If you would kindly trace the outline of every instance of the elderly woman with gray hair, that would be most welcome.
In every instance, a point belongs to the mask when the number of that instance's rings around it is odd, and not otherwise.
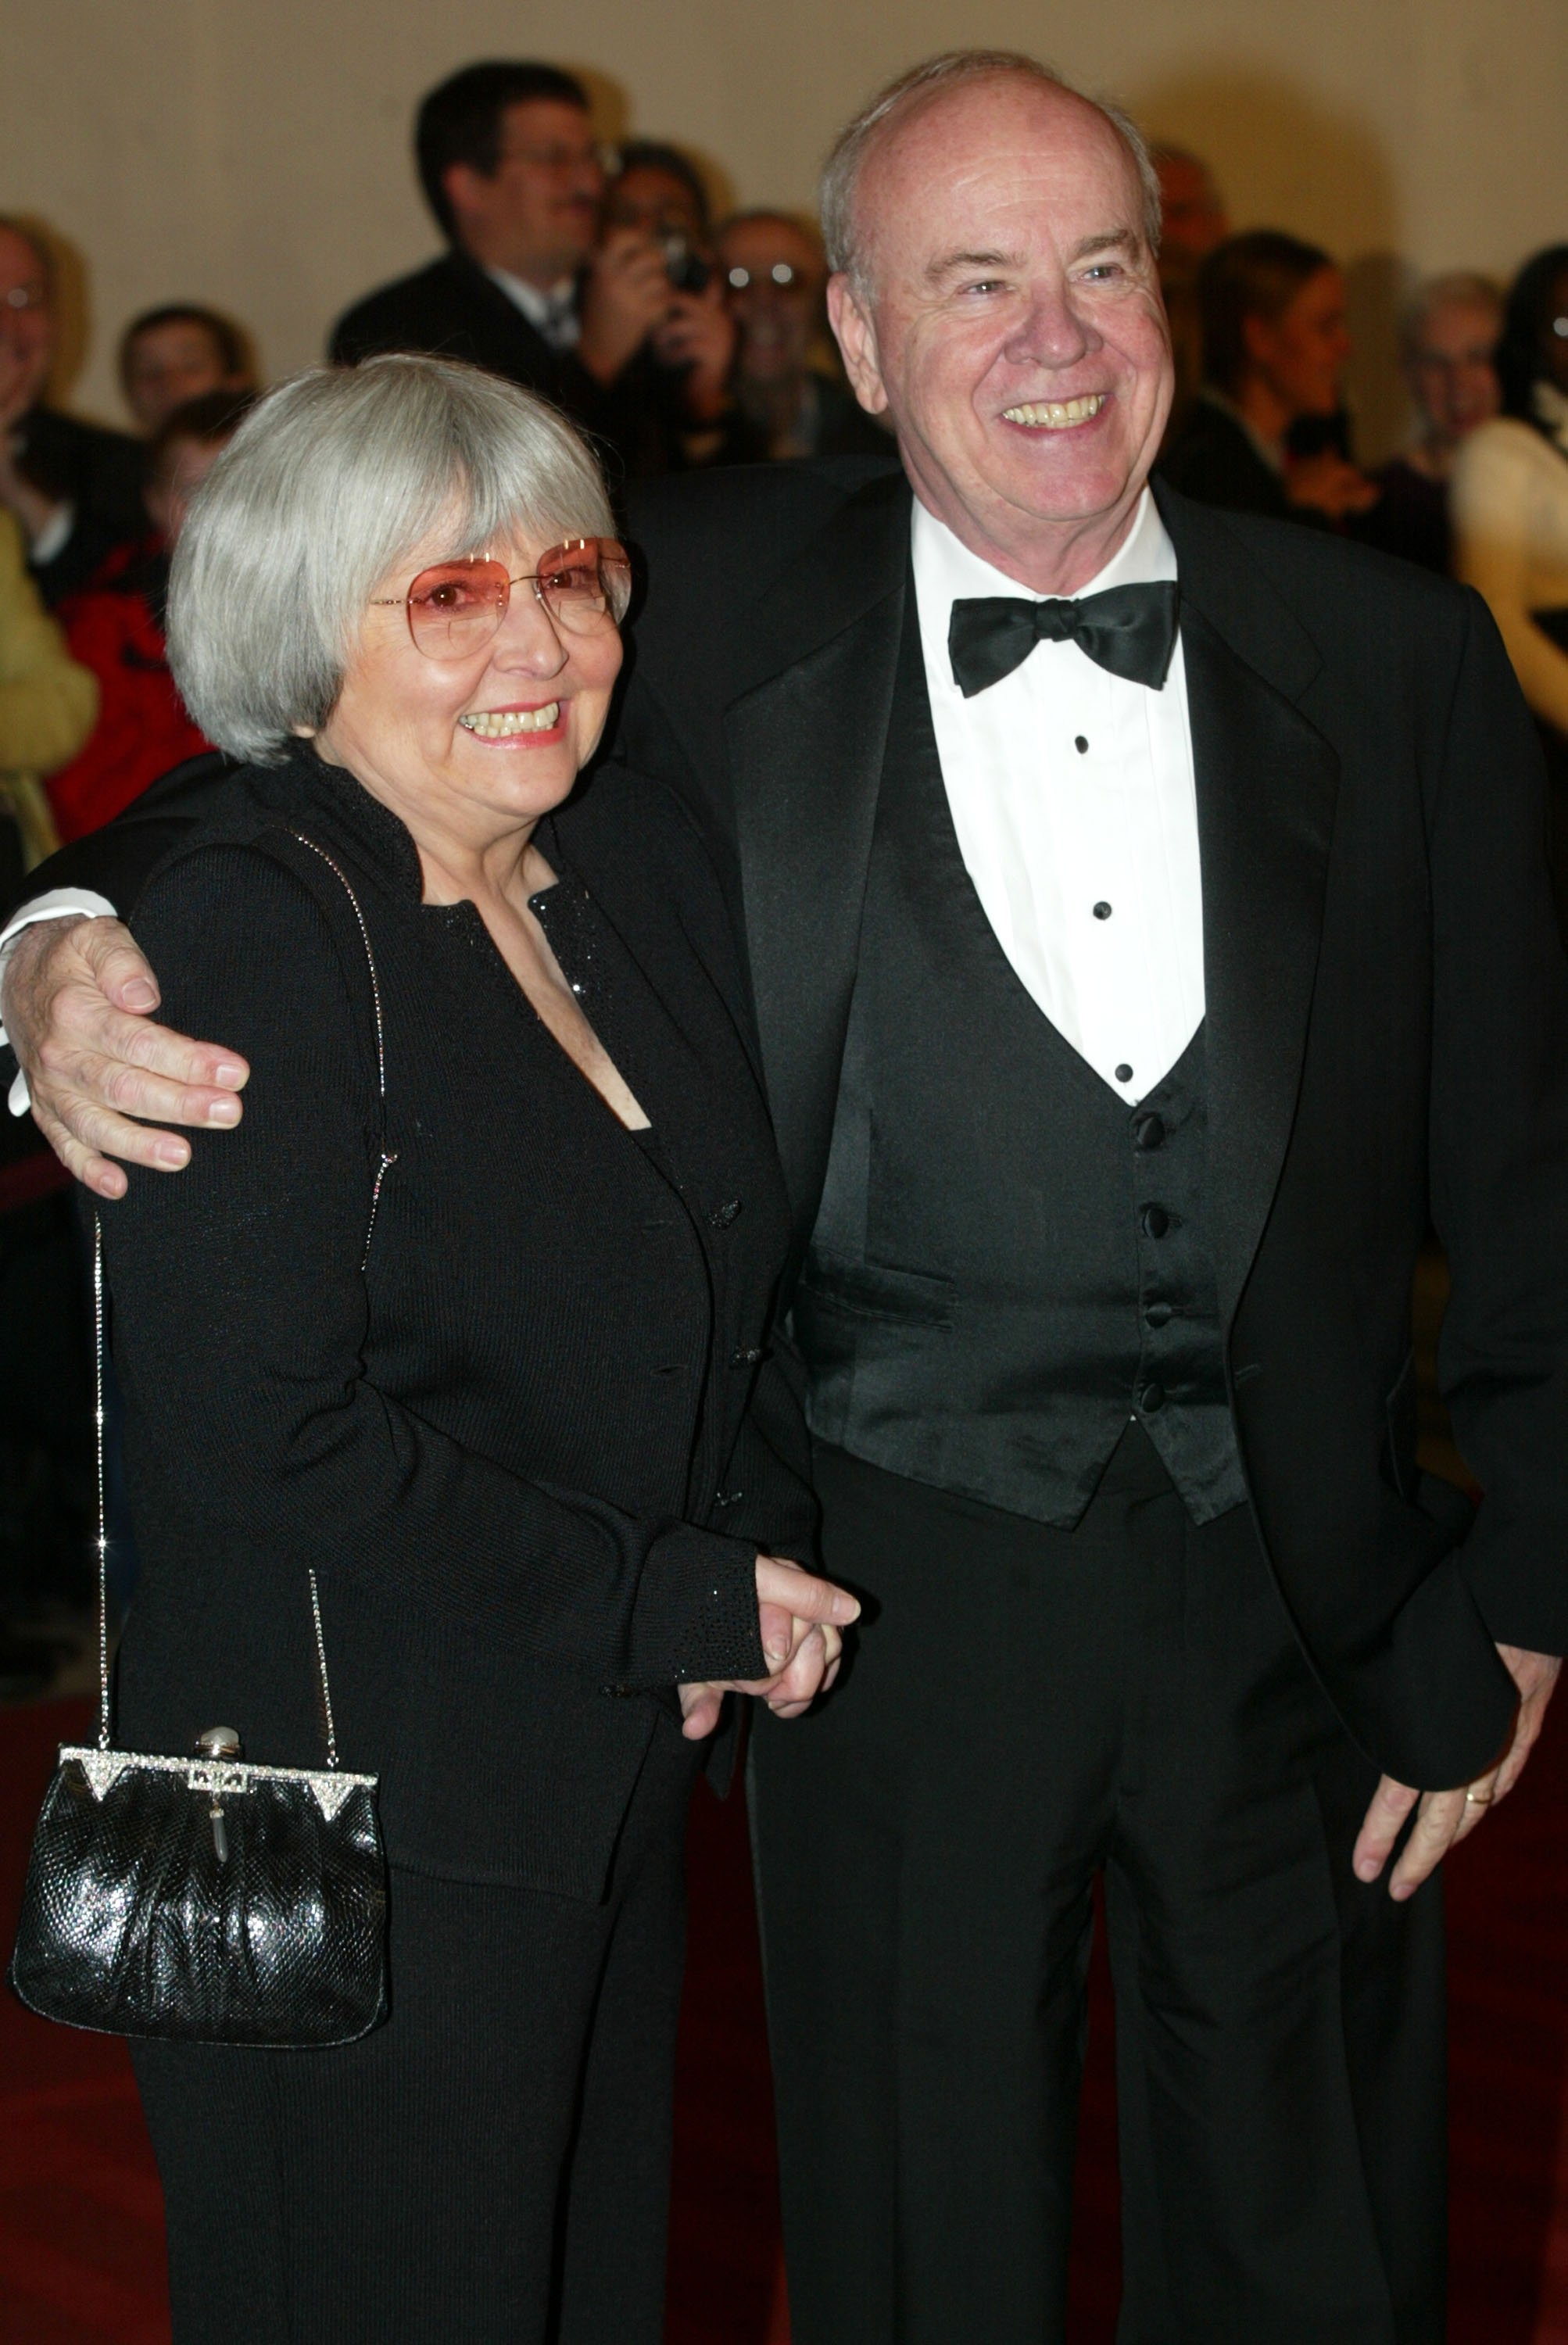
[[[176,2340],[636,2344],[659,2338],[687,1798],[727,1686],[792,1714],[831,1679],[853,1599],[813,1577],[799,1417],[765,1345],[788,1223],[724,905],[702,848],[676,801],[620,774],[575,788],[606,720],[629,576],[595,464],[568,426],[531,396],[457,365],[394,357],[288,383],[255,409],[199,494],[176,558],[168,614],[171,664],[198,723],[242,768],[194,798],[156,794],[99,841],[92,874],[131,914],[173,1017],[242,1049],[251,1071],[238,1129],[201,1136],[178,1179],[137,1170],[104,1222],[141,1579],[119,1658],[119,1736],[131,1748],[182,1752],[214,1718],[234,1719],[252,1761],[320,1764],[307,1572],[315,1572],[343,1763],[378,1774],[390,1886],[390,2019],[355,2044],[315,2051],[142,2043],[135,2065],[167,2194]]]

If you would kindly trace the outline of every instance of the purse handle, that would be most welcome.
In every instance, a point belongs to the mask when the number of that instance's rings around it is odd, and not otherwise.
[[[93,1216],[93,1277],[98,1670],[99,1673],[98,1749],[111,1749],[111,1699],[108,1650],[107,1576],[107,1539],[105,1450],[105,1299],[101,1216],[95,1209]],[[375,1033],[379,1097],[382,1112],[382,1149],[372,1193],[361,1268],[367,1267],[383,1181],[398,1156],[385,1148],[384,1115],[386,1094],[384,1030],[379,981],[366,923],[359,900],[347,877],[331,856],[303,833],[288,834],[321,859],[337,877],[350,900],[364,949],[370,976]],[[316,1570],[311,1568],[308,1576],[329,1770],[337,1770],[339,1761]]]

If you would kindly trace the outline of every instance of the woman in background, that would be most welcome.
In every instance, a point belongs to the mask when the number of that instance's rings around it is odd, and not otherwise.
[[[1342,405],[1344,369],[1350,351],[1343,275],[1327,252],[1280,231],[1259,228],[1229,238],[1205,259],[1196,279],[1204,351],[1204,382],[1186,421],[1161,458],[1160,470],[1175,487],[1204,502],[1278,517],[1336,524],[1372,503],[1377,492],[1334,443]],[[1303,432],[1320,443],[1310,455],[1299,452]]]
[[[1496,360],[1502,412],[1471,434],[1459,452],[1451,487],[1457,574],[1481,593],[1492,609],[1543,739],[1548,765],[1551,854],[1560,920],[1568,938],[1568,244],[1538,252],[1521,270],[1507,299]]]

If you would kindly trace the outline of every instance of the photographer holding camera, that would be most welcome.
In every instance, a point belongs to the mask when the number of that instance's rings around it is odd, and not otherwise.
[[[502,61],[468,66],[428,94],[418,111],[414,145],[421,183],[448,249],[428,267],[371,293],[339,320],[329,342],[332,361],[349,365],[387,351],[423,351],[463,359],[551,399],[619,457],[611,472],[624,480],[730,457],[728,378],[734,337],[706,248],[706,195],[689,163],[670,147],[627,147],[611,193],[634,209],[614,214],[606,208],[606,179],[585,90],[574,77],[549,65]]]

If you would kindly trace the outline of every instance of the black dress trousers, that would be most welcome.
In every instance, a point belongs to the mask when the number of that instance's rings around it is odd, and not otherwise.
[[[683,1848],[686,1813],[701,1752],[661,1713],[618,1843],[604,1902],[447,1881],[393,1867],[390,1885],[390,2018],[354,2045],[301,2051],[141,2042],[132,2055],[167,2201],[174,2338],[263,2345],[660,2345],[663,2314],[674,2059],[684,1944]],[[485,1766],[475,1763],[474,1799],[484,1800]]]
[[[1444,2124],[1441,1889],[1434,1880],[1404,1906],[1355,1882],[1349,1856],[1376,1773],[1347,1739],[1300,1656],[1246,1508],[1194,1528],[1144,1433],[1130,1426],[1080,1528],[1058,1531],[819,1451],[825,1569],[867,1599],[852,1669],[820,1711],[783,1728],[759,1716],[751,1766],[795,2345],[1049,2345],[1061,2338],[1095,1872],[1105,1871],[1115,1986],[1125,2267],[1123,2345],[1441,2345]]]

